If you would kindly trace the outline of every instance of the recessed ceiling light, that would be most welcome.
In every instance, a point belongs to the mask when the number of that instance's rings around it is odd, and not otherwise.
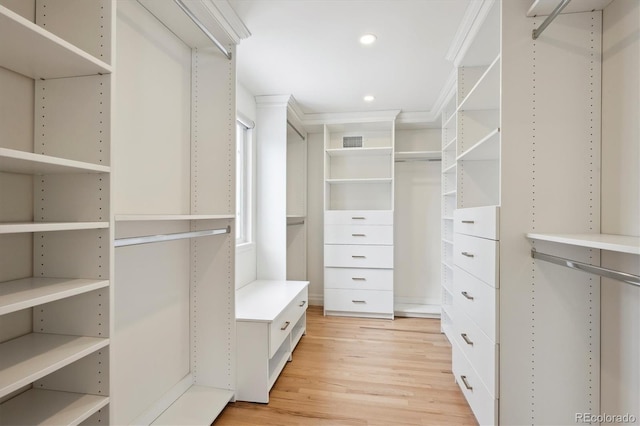
[[[360,43],[366,45],[367,45],[371,44],[375,42],[377,38],[374,34],[366,34],[360,37]]]
[[[365,102],[371,102],[376,98],[372,95],[365,95],[367,96],[363,96],[365,97],[363,98]]]

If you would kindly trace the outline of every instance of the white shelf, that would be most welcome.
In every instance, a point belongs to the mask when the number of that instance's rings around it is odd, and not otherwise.
[[[442,216],[443,221],[444,220],[452,221],[455,219],[451,216],[452,217],[448,216]]]
[[[443,238],[442,241],[443,242],[447,244],[452,246],[453,245],[453,241],[449,240]]]
[[[2,424],[13,425],[78,425],[109,403],[109,397],[48,390],[32,389],[0,405],[0,417]]]
[[[392,154],[392,147],[374,147],[372,148],[349,148],[327,149],[326,152],[329,156],[334,157],[357,156],[383,156]]]
[[[13,222],[11,223],[0,223],[0,234],[23,233],[40,232],[76,230],[97,229],[109,228],[109,222]]]
[[[455,151],[457,136],[455,137],[443,147],[443,151],[448,151],[453,150]]]
[[[500,134],[499,129],[495,129],[489,133],[489,134],[473,145],[473,146],[457,157],[457,161],[471,161],[492,160],[496,160],[500,158]]]
[[[233,391],[208,387],[205,386],[193,385],[151,424],[156,425],[199,425],[208,426],[212,424],[214,419],[218,416],[234,396]]]
[[[441,151],[409,151],[405,152],[395,152],[394,156],[395,160],[418,160],[441,159],[442,155]]]
[[[458,107],[458,111],[473,110],[479,110],[498,109],[500,100],[499,98],[500,88],[500,56],[498,56],[490,65],[467,95],[462,101]]]
[[[454,191],[449,191],[442,194],[444,196],[452,196],[457,194],[457,190],[452,190]]]
[[[286,364],[290,356],[289,346],[289,342],[285,339],[285,341],[280,348],[269,361],[269,375],[268,386],[269,390],[272,388]]]
[[[198,220],[207,220],[230,219],[235,219],[235,215],[230,214],[216,215],[196,215],[156,214],[120,214],[115,216],[116,223],[117,222],[146,221],[175,221]]]
[[[608,234],[552,234],[526,233],[527,238],[537,240],[553,242],[584,247],[624,253],[640,255],[640,237]]]
[[[14,173],[35,175],[56,174],[81,173],[110,173],[110,167],[101,165],[60,158],[5,148],[0,148],[0,172]]]
[[[439,318],[441,311],[441,306],[433,304],[424,304],[402,303],[394,303],[394,315],[402,317],[434,318]]]
[[[454,163],[443,170],[442,173],[443,174],[451,173],[455,171],[457,167],[457,163]]]
[[[562,10],[561,14],[569,13],[590,12],[594,10],[602,10],[613,0],[579,0],[571,2]],[[526,15],[530,17],[533,16],[545,16],[550,15],[553,10],[558,6],[560,0],[535,0]]]
[[[109,340],[105,338],[61,335],[38,333],[32,333],[0,344],[0,398],[84,357],[108,345]]]
[[[309,281],[269,280],[258,280],[242,287],[236,291],[236,320],[240,321],[261,322],[273,322],[277,317],[296,296],[308,286]]]
[[[447,261],[442,261],[442,264],[446,267],[451,270],[453,270],[453,266],[446,262]]]
[[[4,41],[0,46],[0,66],[34,79],[46,79],[99,74],[107,74],[112,72],[111,66],[101,61],[3,6],[0,6],[0,39]]]
[[[449,123],[450,125],[453,119],[454,120],[457,115],[455,111],[454,111],[448,119],[442,124],[442,128],[444,128],[448,127]]]
[[[365,178],[361,179],[326,179],[326,183],[331,184],[367,184],[388,183],[392,183],[392,178]]]
[[[0,315],[6,314],[31,307],[84,293],[109,286],[109,280],[70,279],[52,278],[39,278],[28,278],[0,283]]]

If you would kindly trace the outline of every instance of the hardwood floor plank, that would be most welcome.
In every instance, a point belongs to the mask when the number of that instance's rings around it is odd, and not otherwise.
[[[307,332],[293,354],[293,362],[287,364],[271,391],[269,404],[238,402],[229,404],[214,423],[215,426],[238,425],[320,425],[343,426],[436,425],[478,425],[451,373],[451,346],[440,332],[440,320],[419,318],[398,318],[393,321],[385,320],[323,316],[322,308],[311,306],[307,316]]]

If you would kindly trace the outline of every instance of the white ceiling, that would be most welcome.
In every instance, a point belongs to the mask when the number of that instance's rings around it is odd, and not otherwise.
[[[238,82],[254,95],[293,95],[303,113],[337,113],[385,110],[401,110],[405,112],[428,112],[434,109],[453,70],[453,64],[445,59],[469,4],[474,0],[229,0],[230,3],[251,33],[250,37],[241,41],[237,51]],[[378,39],[372,46],[362,46],[358,38],[365,33],[374,33]],[[376,99],[371,103],[363,102],[363,95],[372,94]]]

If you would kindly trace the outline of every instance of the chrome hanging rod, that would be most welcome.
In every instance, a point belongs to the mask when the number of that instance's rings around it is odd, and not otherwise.
[[[287,124],[298,134],[303,141],[306,140],[306,139],[300,131],[288,120],[287,119]]]
[[[216,47],[229,59],[232,59],[232,55],[216,38],[202,23],[193,13],[186,5],[182,0],[173,0],[176,4],[192,21],[205,35],[209,39],[213,42]]]
[[[113,242],[115,247],[119,247],[152,243],[194,238],[214,235],[227,234],[231,232],[230,225],[225,228],[179,233],[165,234],[146,236],[126,238],[117,239]]]
[[[589,273],[598,275],[603,277],[610,278],[628,283],[636,286],[640,286],[640,276],[622,272],[610,269],[587,264],[567,259],[560,257],[542,253],[532,250],[531,254],[533,258],[545,261]]]
[[[538,28],[533,30],[532,37],[535,41],[539,37],[546,28],[561,12],[570,2],[572,0],[562,0],[556,7],[552,12]]]

